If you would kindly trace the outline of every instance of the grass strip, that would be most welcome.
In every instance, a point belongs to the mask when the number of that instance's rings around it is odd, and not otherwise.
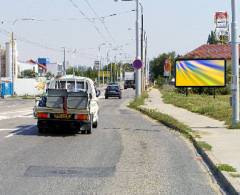
[[[233,167],[231,165],[225,164],[220,164],[216,167],[221,171],[232,172],[236,172],[237,170]]]

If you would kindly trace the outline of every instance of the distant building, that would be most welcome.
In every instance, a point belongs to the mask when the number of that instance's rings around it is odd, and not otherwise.
[[[5,48],[0,47],[0,76],[2,77],[6,77],[10,79],[8,80],[12,80],[12,78],[17,78],[18,73],[17,60],[18,54],[17,49],[17,45],[15,40],[13,43],[14,45],[12,49],[12,45],[10,42],[6,42],[5,47]],[[12,64],[12,60],[14,60],[13,62]],[[11,67],[14,66],[13,68]]]
[[[57,63],[48,63],[47,65],[46,63],[47,68],[47,72],[49,72],[53,74],[55,76],[59,76],[63,74],[63,64]]]
[[[229,44],[224,45],[216,44],[204,44],[190,52],[181,57],[182,58],[205,58],[203,59],[210,58],[222,58],[226,59],[227,63],[227,66],[231,65],[231,45]],[[240,49],[239,47],[239,51],[240,53]]]

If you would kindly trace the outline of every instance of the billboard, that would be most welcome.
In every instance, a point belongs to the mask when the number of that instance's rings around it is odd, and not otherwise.
[[[224,87],[226,84],[226,60],[224,59],[177,59],[175,65],[175,71],[176,79],[175,86],[178,87]]]
[[[110,78],[111,76],[111,72],[109,71],[100,71],[100,77],[105,77]]]
[[[171,75],[171,67],[172,67],[170,59],[166,59],[164,65],[164,77],[170,77]]]
[[[228,28],[228,13],[226,12],[216,12],[215,15],[214,19],[215,19],[216,28]]]

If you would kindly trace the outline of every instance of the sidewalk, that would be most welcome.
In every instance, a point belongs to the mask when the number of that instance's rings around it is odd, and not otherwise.
[[[149,98],[145,102],[144,108],[155,109],[160,112],[171,116],[181,122],[187,125],[194,131],[198,133],[201,137],[198,141],[204,141],[212,146],[211,152],[207,152],[212,161],[216,164],[228,164],[232,166],[237,169],[238,173],[240,173],[240,129],[234,130],[227,129],[223,122],[200,115],[196,113],[193,113],[184,109],[176,107],[170,104],[165,104],[160,96],[162,96],[159,90],[153,88],[149,93]],[[231,177],[231,179],[240,191],[240,177],[234,177],[236,178]]]

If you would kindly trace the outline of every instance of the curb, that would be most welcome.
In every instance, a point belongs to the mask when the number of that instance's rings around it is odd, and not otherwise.
[[[212,174],[216,180],[218,184],[221,188],[227,194],[235,195],[239,195],[240,193],[236,188],[229,180],[230,180],[227,175],[228,174],[225,174],[218,169],[217,166],[208,154],[197,144],[197,141],[189,132],[188,137],[189,135],[189,139],[192,143],[197,152],[202,158],[205,163],[208,167]],[[163,122],[157,121],[160,123],[161,123],[169,128],[180,132],[181,134],[181,129],[180,129],[175,126],[171,124],[165,123],[167,122]],[[149,117],[152,118],[143,112],[144,108],[143,110],[140,106],[136,110]],[[160,113],[162,112],[156,111]]]

